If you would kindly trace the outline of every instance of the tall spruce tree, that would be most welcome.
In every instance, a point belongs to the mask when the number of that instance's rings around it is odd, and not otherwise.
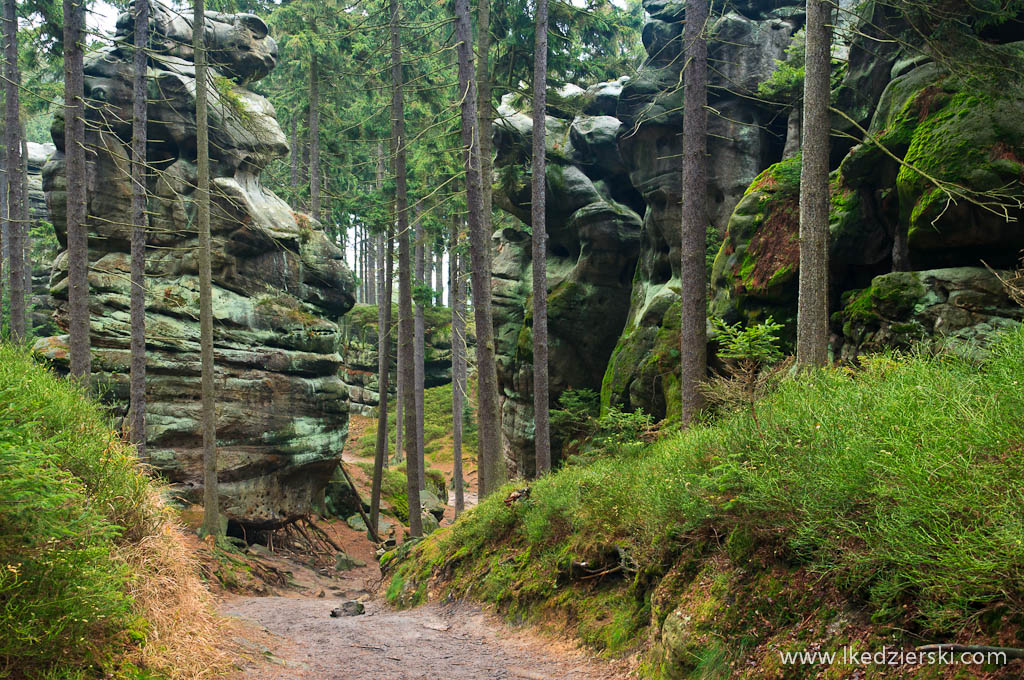
[[[85,147],[84,50],[85,6],[84,0],[63,0],[64,96],[64,132],[66,191],[66,221],[68,264],[68,289],[70,364],[70,376],[87,383],[91,370],[88,270],[87,192]]]
[[[828,340],[828,280],[829,160],[830,36],[829,24],[831,3],[827,0],[806,0],[804,97],[803,102],[799,240],[800,244],[797,337],[797,361],[800,366],[822,366],[827,362]]]
[[[198,255],[200,298],[201,390],[201,411],[204,476],[204,513],[201,529],[205,536],[220,536],[218,469],[216,442],[216,423],[214,379],[212,289],[210,216],[210,183],[207,52],[205,42],[205,0],[194,0],[193,29],[193,47],[195,56],[197,156],[196,218],[198,232]]]
[[[533,100],[532,169],[532,203],[531,207],[532,235],[533,326],[532,331],[536,475],[541,476],[551,470],[551,450],[549,416],[549,388],[546,256],[546,146],[546,105],[548,30],[548,0],[537,0],[536,7]]]
[[[481,498],[498,488],[505,477],[502,463],[500,447],[500,424],[491,304],[490,281],[489,233],[485,233],[484,214],[481,185],[481,160],[471,36],[468,0],[455,0],[458,75],[461,106],[461,130],[465,164],[467,213],[469,236],[474,312],[477,337],[478,415],[478,481]]]
[[[25,276],[25,263],[23,235],[29,227],[23,220],[27,198],[23,178],[23,169],[19,86],[20,80],[18,64],[18,25],[15,0],[3,0],[4,82],[5,103],[4,108],[4,126],[5,160],[7,180],[7,197],[5,223],[8,235],[8,267],[11,339],[18,343],[26,339]]]
[[[699,387],[706,376],[706,305],[707,293],[705,255],[708,218],[707,203],[707,77],[708,66],[706,34],[708,19],[708,0],[687,0],[686,21],[683,38],[685,51],[681,233],[681,320],[680,341],[681,375],[680,389],[682,423],[690,424],[705,402]]]
[[[130,331],[131,335],[129,436],[140,458],[146,459],[146,402],[145,385],[146,363],[145,330],[145,296],[146,288],[145,273],[147,230],[148,219],[146,213],[147,191],[147,125],[148,117],[147,94],[148,28],[150,9],[148,0],[134,0],[133,108],[132,145],[132,217],[130,283]]]
[[[395,204],[396,226],[399,244],[399,314],[401,327],[399,348],[404,387],[404,414],[408,509],[410,534],[414,537],[422,536],[420,483],[416,461],[417,441],[417,428],[414,380],[414,323],[412,305],[412,271],[409,246],[409,229],[406,160],[406,142],[404,111],[404,82],[401,33],[401,9],[399,0],[389,0],[390,17],[389,22],[391,53],[392,97],[391,117],[392,121],[392,135],[391,139],[395,177]]]

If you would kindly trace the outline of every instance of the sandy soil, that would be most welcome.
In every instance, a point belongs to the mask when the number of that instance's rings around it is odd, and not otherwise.
[[[223,602],[222,612],[259,625],[268,636],[273,657],[266,653],[245,663],[238,676],[253,680],[495,680],[509,678],[576,680],[607,680],[628,677],[608,663],[587,658],[582,652],[538,638],[523,630],[515,630],[473,605],[457,602],[445,605],[431,604],[399,612],[376,600],[368,601],[363,616],[330,618],[330,611],[339,601],[274,597],[236,597]]]
[[[380,575],[374,546],[363,533],[352,530],[344,522],[319,520],[319,526],[351,557],[365,562],[365,566],[342,572],[327,567],[322,558],[312,565],[298,553],[261,551],[249,557],[275,573],[285,574],[291,586],[261,589],[271,596],[257,597],[219,592],[220,611],[240,621],[234,641],[239,649],[239,669],[233,680],[484,680],[512,678],[574,680],[609,680],[628,677],[624,670],[608,662],[595,659],[565,643],[539,637],[527,629],[516,629],[468,602],[434,603],[401,612],[391,608],[380,598]],[[355,455],[354,446],[347,446],[342,456],[362,498],[368,498],[369,478],[356,463],[373,460]],[[346,600],[359,600],[366,606],[364,615],[333,618],[330,611]],[[475,505],[476,469],[467,465],[466,507]],[[363,433],[370,419],[351,417],[349,442],[355,442]],[[452,464],[448,460],[431,466],[442,469],[450,481]],[[448,506],[443,524],[451,523],[455,508]]]

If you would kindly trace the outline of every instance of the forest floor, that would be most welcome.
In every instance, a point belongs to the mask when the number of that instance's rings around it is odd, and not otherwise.
[[[221,614],[240,620],[234,631],[238,671],[231,680],[409,680],[516,679],[609,680],[628,676],[622,666],[595,658],[565,641],[542,637],[526,629],[514,627],[469,602],[435,603],[408,610],[396,610],[384,602],[375,546],[362,534],[340,520],[318,522],[335,543],[361,566],[343,572],[313,564],[291,551],[259,552],[246,557],[259,562],[258,572],[281,575],[285,583],[227,589],[216,596]],[[367,461],[357,454],[357,446],[347,446],[343,458],[362,497],[367,498],[369,481],[358,463]],[[361,602],[366,609],[363,615],[331,617],[331,611],[350,599]],[[353,416],[349,441],[356,443],[369,420]],[[433,465],[451,479],[451,461],[436,461]],[[451,523],[454,509],[449,505],[443,524]],[[476,504],[475,493],[466,492],[467,506]],[[475,487],[475,470],[470,468],[467,478]]]

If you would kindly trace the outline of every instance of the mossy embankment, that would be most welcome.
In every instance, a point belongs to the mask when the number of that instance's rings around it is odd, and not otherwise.
[[[571,465],[530,485],[530,496],[505,503],[512,484],[466,513],[453,525],[420,542],[392,569],[388,598],[399,605],[414,605],[432,596],[467,596],[495,604],[513,620],[552,624],[611,656],[635,655],[643,678],[724,677],[764,678],[849,677],[851,666],[783,665],[780,653],[795,651],[877,650],[940,641],[1024,647],[1024,425],[1024,329],[1007,334],[983,362],[949,355],[871,358],[859,372],[830,368],[787,380],[754,407],[661,439],[648,447],[627,446],[587,465]],[[1019,677],[1021,661],[1005,666],[902,666],[902,677]],[[892,667],[868,665],[858,677],[892,677]]]
[[[0,344],[0,677],[16,679],[57,678],[65,680],[90,678],[179,679],[205,677],[227,666],[207,591],[201,583],[192,555],[149,478],[140,471],[133,450],[116,435],[102,407],[72,383],[56,377],[22,350]]]

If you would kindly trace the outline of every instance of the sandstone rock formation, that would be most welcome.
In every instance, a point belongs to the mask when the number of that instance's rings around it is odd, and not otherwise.
[[[56,148],[51,144],[40,144],[28,142],[27,167],[31,238],[31,296],[29,302],[30,306],[32,333],[34,337],[53,335],[60,331],[53,321],[53,310],[50,303],[49,290],[50,265],[56,255],[56,240],[49,225],[49,216],[42,184],[42,169],[46,161]]]
[[[260,172],[273,160],[289,151],[270,102],[244,87],[274,67],[277,48],[263,21],[254,15],[206,13],[206,33],[212,61],[210,129],[217,424],[222,506],[228,517],[251,525],[272,526],[308,511],[318,501],[337,464],[347,432],[348,404],[346,388],[339,377],[338,318],[353,306],[354,282],[340,251],[309,216],[297,214],[260,183]],[[196,175],[194,76],[191,22],[166,6],[154,4],[149,72],[149,223],[147,275],[147,441],[153,465],[189,500],[201,498],[198,288],[193,194]],[[90,55],[85,68],[86,95],[91,101],[87,129],[91,335],[95,378],[119,401],[127,398],[130,201],[131,52],[118,46],[132,34],[131,15],[121,15],[116,43]],[[52,131],[57,150],[42,172],[51,217],[63,248],[66,243],[63,120],[58,116]],[[58,322],[66,328],[67,252],[56,258],[50,283]],[[57,359],[65,355],[62,337],[39,341],[37,350]]]
[[[571,388],[600,389],[600,379],[626,316],[640,238],[640,197],[629,183],[616,143],[622,123],[610,113],[621,83],[605,83],[587,91],[563,91],[553,98],[559,105],[549,108],[547,119],[547,259],[551,396],[553,405],[564,390]],[[516,474],[533,473],[532,263],[530,230],[510,227],[495,234],[492,272],[496,353],[502,404],[503,449],[509,471]],[[495,130],[497,184],[494,202],[526,224],[530,224],[530,154],[533,118],[514,109],[508,97],[500,108]]]
[[[374,416],[379,403],[378,358],[379,341],[376,305],[358,305],[341,320],[341,337],[339,351],[343,360],[340,375],[348,390],[351,412],[366,416]],[[425,310],[424,363],[426,388],[451,383],[451,309],[430,306]],[[395,327],[391,337],[391,367],[388,394],[395,395],[397,387],[397,305],[392,311]],[[467,340],[470,344],[470,353],[475,340],[472,321],[470,321]]]
[[[969,72],[950,74],[919,53],[887,38],[907,29],[897,11],[885,3],[844,1],[832,53],[846,62],[832,100],[844,115],[833,115],[831,240],[830,244],[834,354],[841,359],[884,347],[904,347],[915,338],[943,336],[958,344],[982,342],[990,332],[1022,318],[993,275],[980,265],[1011,268],[1024,245],[1017,204],[1024,196],[1024,93],[1012,77],[1004,86],[986,86]],[[549,230],[552,250],[562,248],[562,260],[549,256],[549,271],[566,271],[584,250],[564,241],[565,230],[588,202],[611,198],[643,216],[636,269],[629,298],[612,285],[612,314],[607,303],[578,298],[571,306],[550,305],[550,324],[589,323],[589,364],[552,359],[553,398],[566,386],[592,387],[596,379],[577,370],[602,371],[602,406],[646,411],[658,419],[675,412],[678,395],[679,292],[682,99],[682,30],[686,4],[680,0],[645,0],[644,46],[648,56],[635,77],[582,90],[574,87],[554,94],[548,113],[549,169]],[[763,101],[758,90],[779,67],[804,20],[803,3],[792,0],[751,0],[731,3],[711,21],[709,53],[713,65],[709,96],[710,231],[723,238],[712,268],[709,313],[728,322],[756,323],[771,317],[784,324],[783,341],[795,335],[799,251],[798,234],[800,156],[798,105]],[[528,473],[531,448],[529,334],[529,234],[514,228],[495,235],[493,267],[500,380],[504,392],[506,452],[513,470]],[[507,106],[496,129],[498,205],[524,222],[529,221],[529,118]],[[1024,43],[999,46],[1006,59],[1024,53]],[[622,273],[629,266],[624,256],[604,273]],[[610,357],[605,342],[611,333],[620,333]],[[628,299],[627,314],[619,314],[621,300]]]
[[[680,161],[682,122],[682,32],[685,3],[679,0],[647,0],[643,5],[650,15],[642,33],[647,57],[636,76],[625,83],[616,112],[624,125],[618,141],[632,185],[643,195],[645,207],[640,256],[627,321],[604,376],[601,403],[629,410],[642,409],[660,420],[678,401],[677,357],[679,338],[680,205],[682,198]],[[735,206],[758,173],[782,156],[787,122],[778,109],[758,102],[757,86],[771,75],[803,21],[801,3],[761,1],[733,3],[725,14],[713,17],[708,55],[715,65],[711,72],[709,106],[720,114],[709,116],[709,181],[707,187],[712,231],[721,235]]]

